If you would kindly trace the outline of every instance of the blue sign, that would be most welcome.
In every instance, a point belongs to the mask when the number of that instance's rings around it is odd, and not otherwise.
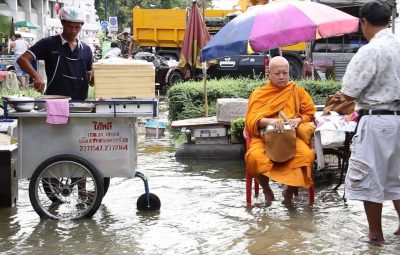
[[[113,17],[109,17],[109,26],[108,28],[110,32],[117,32],[118,30],[118,20],[116,16],[111,16]]]
[[[107,28],[109,24],[109,22],[107,21],[101,21],[100,24],[103,29]]]
[[[113,16],[111,17],[109,17],[109,22],[112,27],[117,26],[118,26],[118,22],[117,17]]]

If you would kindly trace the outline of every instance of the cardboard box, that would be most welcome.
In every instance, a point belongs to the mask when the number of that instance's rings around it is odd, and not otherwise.
[[[132,60],[117,58],[113,58],[111,59],[107,59],[101,60],[93,64],[94,86],[96,99],[103,98],[103,99],[110,98],[136,97],[137,98],[155,98],[155,70],[154,65],[150,62],[139,60]]]

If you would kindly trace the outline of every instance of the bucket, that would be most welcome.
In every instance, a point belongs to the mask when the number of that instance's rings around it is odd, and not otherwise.
[[[164,122],[152,120],[151,120],[146,123],[145,128],[146,133],[146,137],[151,138],[155,138],[164,136],[165,128],[166,127]]]

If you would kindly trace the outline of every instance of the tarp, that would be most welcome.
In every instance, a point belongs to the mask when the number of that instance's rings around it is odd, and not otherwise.
[[[336,7],[340,7],[340,6],[344,7],[351,6],[360,6],[372,0],[313,0],[311,1],[317,2],[331,6]],[[380,1],[385,2],[392,8],[396,6],[396,0],[382,0]]]
[[[13,19],[11,16],[7,16],[2,14],[0,14],[0,35],[4,36],[8,36],[9,37],[14,34],[14,30]]]
[[[26,27],[30,29],[41,29],[39,28],[41,27],[36,24],[32,23],[28,21],[17,21],[19,22],[15,22],[15,27],[17,28]]]

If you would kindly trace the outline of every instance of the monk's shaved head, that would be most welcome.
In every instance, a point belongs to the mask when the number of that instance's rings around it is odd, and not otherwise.
[[[273,86],[280,88],[281,88],[285,87],[288,83],[289,79],[289,63],[284,57],[280,56],[276,56],[271,59],[269,63],[269,78]]]
[[[280,56],[275,56],[277,57],[273,57],[270,61],[269,64],[269,68],[270,70],[276,66],[287,66],[287,67],[289,71],[289,63],[284,57]]]

